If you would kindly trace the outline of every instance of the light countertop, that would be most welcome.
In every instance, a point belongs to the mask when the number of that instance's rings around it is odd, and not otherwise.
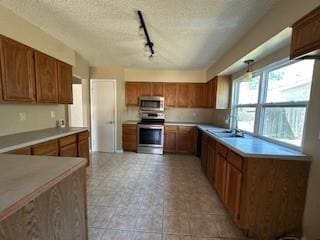
[[[280,159],[293,160],[310,161],[310,157],[303,153],[297,150],[292,149],[278,144],[275,144],[265,140],[247,134],[243,137],[221,137],[217,136],[207,131],[211,129],[216,132],[222,132],[226,130],[222,128],[216,127],[210,124],[201,123],[185,122],[170,121],[166,121],[165,125],[191,126],[195,126],[219,142],[223,144],[231,149],[235,152],[244,157],[259,158],[269,158]],[[137,124],[138,121],[128,121],[124,123],[133,124]]]
[[[86,158],[80,158],[51,157],[45,156],[29,156],[0,154],[0,221],[4,219],[25,205],[75,171],[86,165]]]
[[[70,128],[51,128],[40,130],[21,133],[3,136],[0,137],[0,153],[3,153],[11,151],[17,149],[30,146],[33,145],[47,141],[74,134],[88,130],[88,128],[72,127],[68,127]]]
[[[258,138],[252,136],[248,134],[245,134],[244,137],[219,137],[214,134],[209,132],[210,129],[216,132],[221,132],[226,129],[218,128],[208,125],[198,125],[198,128],[219,142],[223,144],[234,151],[240,155],[244,157],[259,158],[272,158],[279,159],[294,160],[309,161],[310,157],[305,154],[301,152],[281,145],[275,144],[265,140]]]

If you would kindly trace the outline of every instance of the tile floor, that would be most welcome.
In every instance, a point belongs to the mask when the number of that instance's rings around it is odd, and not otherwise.
[[[130,153],[117,154],[96,153],[92,154],[92,168],[88,173],[88,210],[89,240],[199,240],[244,239],[243,235],[230,220],[216,194],[210,185],[201,170],[199,159],[195,156],[169,155],[164,156]]]

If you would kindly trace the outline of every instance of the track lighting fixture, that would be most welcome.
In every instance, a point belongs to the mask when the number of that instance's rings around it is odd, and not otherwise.
[[[146,42],[144,46],[144,50],[150,52],[149,59],[151,61],[152,61],[155,53],[153,48],[154,46],[153,42],[151,42],[146,26],[144,20],[143,16],[141,11],[138,10],[137,12],[140,22],[139,31],[139,35],[145,37]]]

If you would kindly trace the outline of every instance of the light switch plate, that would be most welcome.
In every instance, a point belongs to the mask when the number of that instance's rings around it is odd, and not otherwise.
[[[19,112],[19,117],[20,121],[26,121],[26,113],[24,112]]]
[[[50,114],[51,118],[55,118],[56,116],[55,115],[55,111],[50,111]]]

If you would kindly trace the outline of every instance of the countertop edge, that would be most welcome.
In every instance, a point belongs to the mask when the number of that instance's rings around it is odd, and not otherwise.
[[[87,160],[84,158],[77,158],[81,161],[79,163],[68,169],[59,175],[47,182],[37,189],[36,189],[32,192],[29,193],[19,200],[14,203],[10,206],[5,209],[1,212],[0,213],[0,222],[2,221],[13,214],[17,211],[25,206],[30,202],[40,195],[70,175],[81,168],[86,166]]]
[[[84,129],[80,129],[68,132],[69,133],[63,133],[48,137],[42,138],[32,141],[15,145],[9,147],[1,148],[0,150],[0,154],[3,153],[9,152],[17,149],[27,147],[41,143],[59,138],[64,137],[82,132],[87,131],[88,131],[88,128],[82,128]]]

